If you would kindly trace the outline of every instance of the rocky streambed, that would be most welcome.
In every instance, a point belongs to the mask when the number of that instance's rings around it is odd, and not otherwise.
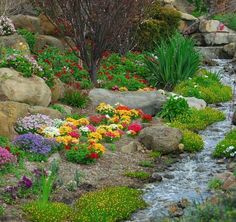
[[[157,172],[162,176],[167,174],[170,175],[167,179],[165,176],[161,183],[155,183],[146,185],[144,189],[144,195],[143,197],[149,205],[147,209],[140,211],[133,215],[132,219],[129,221],[143,222],[158,221],[162,218],[169,215],[168,209],[171,204],[184,200],[195,202],[201,202],[212,194],[211,193],[208,188],[208,182],[215,174],[223,172],[226,170],[226,164],[222,161],[217,160],[212,158],[212,154],[218,142],[223,139],[226,133],[232,129],[232,113],[233,111],[232,102],[224,103],[215,105],[215,108],[222,110],[226,115],[226,119],[223,121],[212,125],[205,130],[200,132],[200,134],[204,140],[205,146],[202,152],[195,154],[183,154],[178,162],[170,166],[169,169],[163,172]],[[228,67],[230,64],[230,60],[217,60],[218,66],[207,68],[220,74],[222,78],[222,83],[233,86],[233,82],[232,77],[228,73],[224,72],[224,67]]]

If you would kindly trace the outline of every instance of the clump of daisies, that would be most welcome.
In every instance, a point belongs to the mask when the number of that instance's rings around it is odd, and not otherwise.
[[[7,36],[15,33],[16,31],[16,30],[13,23],[8,17],[4,16],[0,16],[0,36]]]

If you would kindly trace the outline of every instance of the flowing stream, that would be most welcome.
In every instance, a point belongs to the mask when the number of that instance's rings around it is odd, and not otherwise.
[[[172,179],[163,178],[163,182],[145,185],[143,198],[149,205],[149,207],[134,214],[130,221],[143,222],[159,221],[160,218],[164,216],[168,216],[168,207],[171,203],[180,201],[181,199],[185,198],[191,201],[200,202],[205,199],[211,194],[208,188],[209,179],[216,173],[222,172],[226,169],[226,165],[217,163],[217,160],[213,159],[211,156],[218,142],[223,139],[226,133],[232,129],[231,121],[232,111],[232,102],[223,103],[215,108],[222,110],[226,115],[226,120],[212,125],[205,130],[200,132],[200,135],[204,138],[205,147],[203,151],[195,155],[188,154],[184,154],[181,160],[174,164],[167,171],[169,172],[158,173],[161,175],[168,173],[175,177]],[[217,60],[219,66],[212,67],[207,69],[220,73],[223,83],[233,87],[233,80],[225,73],[223,73],[223,69],[224,65],[227,65],[231,62],[228,60]]]

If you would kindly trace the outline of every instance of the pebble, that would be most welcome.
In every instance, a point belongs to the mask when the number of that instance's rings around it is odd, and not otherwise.
[[[163,177],[167,179],[174,179],[175,178],[174,175],[169,174],[165,174]]]

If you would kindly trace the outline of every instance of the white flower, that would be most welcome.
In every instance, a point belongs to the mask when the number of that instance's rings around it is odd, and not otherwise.
[[[118,129],[118,125],[116,124],[112,124],[108,126],[113,130],[114,130]]]
[[[79,128],[80,131],[86,133],[90,132],[90,129],[88,127],[84,126],[83,126]]]
[[[60,136],[60,130],[58,128],[54,127],[47,127],[43,129],[42,133],[47,136],[49,137],[53,137]]]

